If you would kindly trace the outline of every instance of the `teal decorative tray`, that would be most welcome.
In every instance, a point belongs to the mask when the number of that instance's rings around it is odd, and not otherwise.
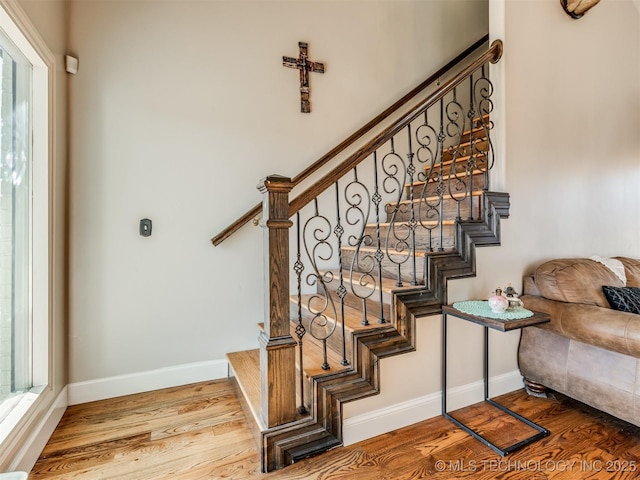
[[[503,313],[494,313],[489,306],[488,301],[463,301],[452,304],[453,308],[465,313],[482,317],[504,320],[513,320],[527,318],[533,316],[533,312],[521,306],[510,307]]]

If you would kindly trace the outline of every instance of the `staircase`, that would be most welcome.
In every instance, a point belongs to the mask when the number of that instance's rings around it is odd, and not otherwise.
[[[484,68],[487,61],[497,61],[500,55],[494,51],[476,60],[381,133],[308,189],[290,201],[289,193],[294,186],[292,180],[276,176],[266,178],[263,186],[265,218],[261,221],[265,232],[269,313],[265,323],[259,325],[261,348],[228,354],[231,375],[261,451],[263,471],[271,471],[342,445],[342,404],[379,393],[380,359],[415,350],[416,317],[441,314],[441,306],[447,303],[447,281],[475,275],[475,247],[500,245],[500,219],[509,217],[509,196],[505,193],[489,191],[489,176],[494,156],[490,135],[492,103],[485,93],[492,90]]]

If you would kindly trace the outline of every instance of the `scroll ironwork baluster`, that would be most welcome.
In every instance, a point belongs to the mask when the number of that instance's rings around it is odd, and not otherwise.
[[[334,229],[334,233],[337,239],[338,263],[339,275],[339,285],[336,292],[340,301],[340,311],[342,335],[342,354],[341,365],[346,366],[350,364],[346,357],[346,343],[345,320],[345,297],[347,293],[347,289],[344,285],[342,247],[342,237],[344,233],[344,229],[341,223],[340,210],[339,187],[339,182],[336,180],[335,187],[336,209],[336,225]]]
[[[353,234],[349,236],[349,245],[355,248],[354,256],[351,262],[350,271],[350,287],[353,294],[361,300],[363,315],[361,325],[369,325],[368,318],[367,300],[372,296],[376,289],[376,280],[372,273],[376,264],[375,257],[361,248],[372,245],[372,237],[366,233],[366,225],[370,214],[371,202],[371,196],[369,190],[358,178],[357,167],[353,169],[354,178],[345,188],[345,200],[349,206],[345,214],[345,220],[348,225],[355,227],[361,226],[357,235]]]
[[[397,277],[396,286],[400,287],[403,286],[402,280],[401,267],[410,257],[410,249],[407,241],[409,238],[409,232],[404,236],[399,233],[397,229],[399,221],[398,216],[401,210],[406,214],[406,207],[403,207],[402,200],[402,196],[407,180],[407,167],[401,156],[397,154],[395,150],[394,139],[390,140],[391,151],[382,157],[382,169],[385,177],[382,183],[385,193],[390,194],[396,194],[395,202],[392,204],[392,210],[390,211],[389,224],[385,239],[385,249],[388,260],[397,266]],[[402,175],[400,180],[397,175]]]
[[[335,303],[329,292],[327,284],[333,280],[333,274],[330,270],[321,275],[318,263],[320,261],[329,261],[333,255],[333,247],[329,241],[331,234],[331,224],[327,218],[319,214],[317,197],[314,202],[314,215],[307,220],[303,229],[303,239],[305,251],[313,269],[313,273],[307,274],[306,281],[307,285],[316,287],[316,293],[311,295],[307,302],[307,308],[312,316],[309,322],[308,332],[322,343],[323,353],[323,360],[322,369],[326,370],[330,369],[327,352],[327,340],[334,332],[337,327],[337,317]],[[334,321],[329,321],[327,311]]]
[[[468,111],[470,137],[469,142],[469,148],[470,152],[467,169],[469,180],[469,220],[473,220],[473,190],[474,172],[477,165],[477,160],[476,153],[477,146],[476,144],[478,140],[474,135],[474,120],[476,112],[474,105],[474,89],[473,74],[471,74],[469,80],[470,84],[469,95],[469,113]]]
[[[465,119],[465,114],[464,109],[457,99],[457,88],[454,88],[452,94],[452,100],[447,103],[446,110],[447,123],[446,128],[447,137],[453,140],[453,144],[449,146],[448,151],[451,161],[448,180],[447,184],[449,197],[455,202],[456,208],[456,219],[461,219],[461,204],[468,195],[467,186],[463,177],[459,177],[458,173],[460,169],[466,169],[467,165],[460,163],[462,159],[470,153],[461,147],[464,135]]]
[[[444,251],[443,242],[444,242],[443,221],[443,214],[444,204],[443,197],[445,189],[444,182],[444,144],[445,140],[444,125],[444,100],[440,98],[440,129],[438,135],[438,146],[439,168],[439,172],[438,185],[436,189],[438,196],[438,205],[439,211],[438,218],[439,240],[439,244],[438,251],[440,252]]]
[[[374,178],[374,195],[371,197],[375,207],[376,227],[376,250],[374,257],[377,263],[379,294],[379,314],[378,323],[382,324],[387,322],[384,316],[384,308],[382,282],[382,262],[384,259],[384,254],[381,248],[380,219],[380,205],[382,198],[379,192],[378,170],[377,151],[373,152]]]
[[[408,161],[407,172],[409,175],[410,196],[409,200],[410,212],[410,218],[407,224],[411,241],[410,250],[410,255],[412,260],[411,271],[412,278],[410,284],[414,286],[418,285],[416,269],[417,271],[416,256],[416,231],[417,223],[415,217],[414,192],[414,176],[416,169],[413,161],[414,157],[412,146],[412,137],[411,124],[407,124],[408,144],[408,151],[407,155]]]
[[[296,230],[297,244],[296,261],[293,267],[296,274],[297,282],[297,324],[295,330],[296,336],[298,337],[299,355],[299,374],[300,396],[300,404],[297,411],[301,414],[305,414],[307,411],[304,401],[305,397],[304,378],[303,345],[303,340],[306,330],[303,324],[302,313],[302,274],[304,270],[304,265],[301,260],[300,229],[300,214],[296,213]]]
[[[482,161],[478,161],[478,169],[483,172],[484,178],[484,189],[486,192],[489,188],[489,172],[492,168],[494,163],[494,152],[490,132],[493,126],[493,122],[487,119],[493,110],[493,102],[490,97],[493,93],[493,85],[490,80],[486,75],[486,65],[481,66],[481,75],[474,85],[474,98],[478,115],[478,120],[482,128],[485,142],[482,148],[477,148],[476,152]]]
[[[418,180],[424,182],[420,194],[418,209],[418,217],[421,227],[427,231],[427,241],[425,249],[429,252],[433,252],[433,230],[437,228],[439,215],[439,204],[438,200],[430,200],[429,191],[429,187],[430,183],[437,183],[439,177],[436,164],[438,147],[438,135],[434,128],[430,125],[428,118],[428,109],[424,113],[424,121],[416,130],[415,134],[419,147],[416,152],[417,161],[419,165],[423,165],[422,171],[418,172]]]

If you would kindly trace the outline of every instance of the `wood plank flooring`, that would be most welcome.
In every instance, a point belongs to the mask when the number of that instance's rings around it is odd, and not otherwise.
[[[531,397],[521,390],[497,398],[500,402],[551,430],[551,435],[503,458],[440,416],[351,446],[337,449],[269,474],[260,474],[259,454],[230,380],[213,381],[74,406],[68,409],[30,474],[29,479],[143,480],[148,479],[196,480],[231,479],[299,479],[381,479],[406,480],[424,478],[449,479],[630,479],[640,477],[640,428],[618,420],[560,395],[553,399]],[[530,431],[508,420],[489,406],[478,404],[455,412],[456,417],[472,423],[494,441],[505,445],[529,435]]]

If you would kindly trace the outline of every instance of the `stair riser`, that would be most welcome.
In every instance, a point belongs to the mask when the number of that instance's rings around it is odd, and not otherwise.
[[[487,147],[487,143],[486,139],[480,139],[476,136],[474,139],[474,153],[478,156],[482,154],[486,153]],[[457,158],[466,157],[470,155],[470,144],[468,137],[460,144],[458,151]],[[445,162],[449,162],[453,160],[453,152],[446,148],[443,154],[443,159]],[[455,147],[458,145],[454,145],[454,149]]]
[[[464,144],[469,142],[472,137],[477,139],[482,137],[486,138],[486,133],[485,128],[489,129],[489,120],[488,116],[485,116],[484,121],[484,129],[483,126],[483,122],[478,118],[474,119],[474,128],[472,132],[468,131],[463,134],[460,143]]]
[[[438,193],[437,191],[439,184],[435,182],[431,182],[427,184],[426,192],[423,192],[423,183],[416,183],[414,187],[414,199],[421,197],[437,197]],[[474,190],[481,190],[486,187],[484,175],[480,174],[474,174],[472,178],[472,185],[469,178],[465,178],[466,185],[466,189],[472,188]],[[445,190],[444,195],[448,196],[449,187],[455,192],[455,179],[452,179],[451,184],[445,179],[444,184]],[[410,200],[410,189],[409,185],[406,185],[404,195],[406,200]]]
[[[312,399],[312,378],[305,374],[304,377],[304,406],[309,410],[311,409]],[[300,366],[298,360],[296,363],[296,378],[299,379],[300,377]],[[296,397],[299,405],[300,402],[300,395],[299,388],[297,388]]]
[[[385,255],[381,263],[382,271],[382,275],[389,278],[397,279],[398,275],[398,264],[400,264],[400,276],[403,283],[410,284],[413,279],[413,260],[410,256],[408,251],[403,254],[392,254],[389,256]],[[415,259],[416,267],[416,278],[418,283],[423,284],[425,276],[425,266],[426,260],[424,256],[419,256]],[[372,260],[369,256],[371,252],[358,252],[359,268],[357,263],[353,264],[355,269],[364,269],[371,265]],[[345,265],[351,265],[355,254],[355,249],[346,249],[342,249],[343,260]],[[377,274],[377,265],[375,271]]]
[[[322,341],[314,337],[307,331],[302,338],[304,362],[303,367],[304,373],[303,377],[304,405],[309,408],[312,402],[313,382],[313,378],[319,375],[330,374],[349,368],[339,364],[342,357],[342,333],[339,324],[337,329],[327,341],[329,370],[322,369]],[[296,372],[296,396],[299,403],[300,400],[300,362],[299,349],[296,348],[295,364]],[[348,342],[346,346],[347,350],[346,357],[349,362],[353,362],[352,355],[352,349],[353,339],[351,333],[347,331]],[[292,337],[297,340],[296,328],[298,324],[297,318],[290,321]],[[297,312],[297,304],[291,302],[291,310]],[[308,318],[303,321],[306,329],[309,323]]]
[[[441,247],[445,249],[452,249],[455,245],[455,225],[451,224],[447,224],[443,225],[443,236],[441,245],[439,227],[437,227],[431,231],[431,239],[429,239],[429,230],[419,225],[415,230],[415,235],[416,249],[419,251],[428,251],[429,247],[436,251]],[[389,225],[380,226],[381,248],[386,255],[387,235],[389,233],[389,244],[392,246],[398,242],[398,239],[408,238],[407,243],[411,244],[409,233],[409,227],[405,224],[396,224],[394,228]],[[376,242],[376,226],[370,226],[365,228],[365,234],[370,235],[374,240],[374,245]],[[393,247],[389,249],[393,252]]]
[[[386,208],[387,214],[386,222],[391,222],[392,217],[398,222],[409,221],[413,215],[416,221],[433,222],[437,220],[440,209],[439,202],[433,199],[422,200],[414,198],[412,213],[411,203],[401,203],[394,215],[395,204],[387,204]],[[476,194],[472,198],[473,205],[471,208],[469,198],[461,198],[461,201],[457,201],[446,195],[442,200],[442,217],[444,220],[457,218],[458,213],[458,204],[460,208],[460,217],[468,220],[471,210],[473,218],[479,218],[481,213],[480,208],[480,196]],[[432,204],[436,209],[429,208]]]
[[[458,177],[462,178],[470,167],[486,170],[487,159],[486,153],[476,152],[472,158],[466,154],[464,150],[455,155],[455,171]],[[439,157],[434,165],[430,162],[420,164],[416,166],[427,175],[431,174],[431,177],[437,176],[441,174],[446,177],[453,174],[453,167],[454,151],[444,154],[441,162]],[[415,181],[420,179],[414,176]]]
[[[344,298],[344,304],[350,307],[357,309],[362,310],[363,306],[363,296],[366,304],[367,316],[371,322],[380,317],[380,292],[378,286],[379,280],[376,272],[373,279],[369,278],[361,278],[361,273],[354,274],[353,281],[348,270],[343,272],[343,283],[348,292]],[[331,282],[324,282],[337,305],[341,304],[337,291],[340,284],[339,277],[335,276]],[[390,308],[391,296],[387,292],[383,292],[382,299],[382,305],[383,317],[387,320],[390,316]],[[360,287],[359,283],[361,280],[373,286]],[[352,281],[356,285],[351,286]]]
[[[338,319],[337,326],[334,318],[327,318],[327,323],[326,327],[314,326],[313,331],[317,336],[321,338],[327,335],[335,326],[335,330],[327,337],[327,348],[337,353],[342,358],[343,350],[340,306],[336,305]],[[305,343],[312,342],[322,348],[323,341],[313,335],[310,325],[313,315],[304,309],[302,311],[303,322],[306,332],[303,337],[303,349]],[[352,338],[348,329],[346,331],[346,357],[349,362],[352,357]],[[298,338],[295,332],[295,327],[297,326],[298,320],[292,316],[292,336],[297,339]],[[294,301],[291,304],[291,311],[297,316],[298,308]],[[327,317],[333,316],[333,309],[329,309],[326,313]],[[310,365],[308,366],[317,369],[321,365]],[[318,325],[317,322],[323,319],[317,319],[314,325]]]

